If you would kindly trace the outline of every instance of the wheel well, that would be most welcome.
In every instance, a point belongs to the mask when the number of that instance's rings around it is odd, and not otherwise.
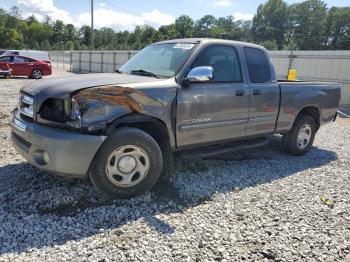
[[[317,129],[319,129],[320,125],[320,113],[318,108],[314,106],[310,106],[303,108],[299,113],[297,117],[297,118],[301,116],[302,115],[306,115],[310,116],[314,119],[316,126]]]
[[[149,134],[158,144],[162,152],[164,162],[166,169],[172,168],[172,157],[169,136],[166,125],[160,120],[156,118],[145,115],[134,114],[136,115],[131,114],[125,117],[118,119],[109,127],[107,131],[107,135],[115,132],[118,128],[123,127],[131,127],[140,129]]]

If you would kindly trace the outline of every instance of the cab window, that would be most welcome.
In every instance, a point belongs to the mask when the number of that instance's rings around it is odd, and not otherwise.
[[[253,83],[263,83],[267,82],[272,79],[271,78],[270,65],[267,58],[266,54],[262,50],[255,48],[248,47],[244,47],[244,52],[246,59],[248,67],[248,71],[250,80]]]
[[[203,66],[211,66],[214,70],[214,82],[242,82],[241,70],[239,61],[237,53],[235,48],[231,46],[217,45],[208,46],[204,51],[200,53],[191,67],[191,69],[196,67]]]

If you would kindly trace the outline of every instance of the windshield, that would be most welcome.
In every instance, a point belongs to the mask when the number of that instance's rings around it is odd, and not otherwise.
[[[139,52],[121,67],[119,70],[121,73],[136,74],[151,76],[162,77],[170,77],[174,76],[186,60],[188,57],[195,44],[191,43],[170,43],[168,44],[161,44],[151,45],[146,47]]]

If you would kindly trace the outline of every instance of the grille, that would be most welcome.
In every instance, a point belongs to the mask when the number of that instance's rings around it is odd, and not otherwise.
[[[29,152],[31,145],[31,143],[27,142],[25,139],[18,135],[14,132],[12,130],[11,136],[12,140],[17,144],[21,146],[26,152]]]

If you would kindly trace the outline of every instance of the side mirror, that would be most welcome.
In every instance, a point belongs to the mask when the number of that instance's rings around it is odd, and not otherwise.
[[[185,79],[188,82],[204,82],[209,81],[214,79],[214,69],[210,66],[199,66],[201,67],[196,67],[194,68],[190,71]]]

